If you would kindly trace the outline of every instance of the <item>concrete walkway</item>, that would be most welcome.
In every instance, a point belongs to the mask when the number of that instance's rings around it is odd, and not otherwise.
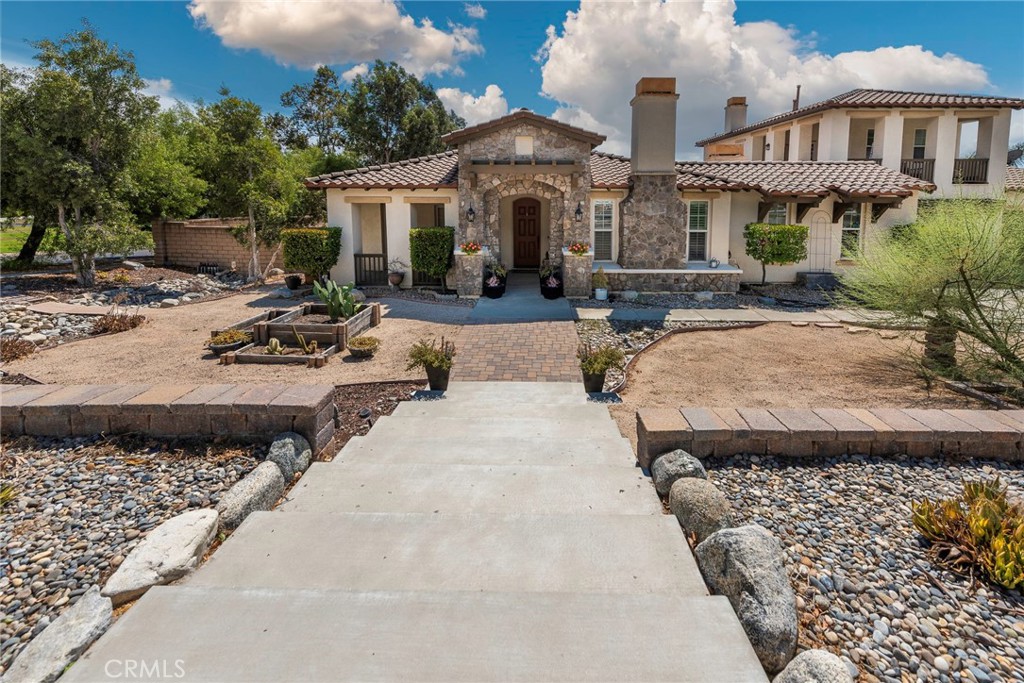
[[[841,309],[801,310],[780,310],[760,308],[690,309],[645,308],[575,308],[576,318],[583,320],[661,321],[668,322],[805,322],[810,323],[827,322],[838,322],[856,325],[865,323],[876,317],[869,312],[854,311]]]
[[[564,298],[549,300],[541,296],[538,276],[534,273],[509,273],[505,295],[498,299],[480,298],[468,319],[468,323],[487,323],[549,321],[574,321],[573,309],[568,300]]]
[[[651,485],[633,465],[633,454],[602,405],[588,403],[579,383],[453,383],[442,401],[402,403],[391,417],[382,417],[365,437],[353,438],[332,462],[313,464],[277,511],[253,513],[201,569],[181,585],[152,588],[64,676],[61,681],[101,681],[124,670],[107,662],[165,662],[181,681],[767,681],[727,598],[709,595],[675,518],[664,514]]]

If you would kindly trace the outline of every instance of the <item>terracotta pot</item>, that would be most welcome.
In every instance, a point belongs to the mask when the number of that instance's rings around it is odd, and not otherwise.
[[[393,271],[388,273],[388,278],[389,284],[394,287],[398,287],[403,282],[405,275],[405,271]]]

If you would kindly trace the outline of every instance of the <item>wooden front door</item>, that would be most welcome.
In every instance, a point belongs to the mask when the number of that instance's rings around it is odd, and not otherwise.
[[[513,268],[540,268],[540,201],[532,198],[521,198],[513,202],[514,257]]]

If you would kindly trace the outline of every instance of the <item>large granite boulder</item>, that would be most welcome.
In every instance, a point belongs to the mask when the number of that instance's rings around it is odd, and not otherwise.
[[[312,459],[312,451],[309,443],[302,435],[292,432],[286,432],[276,436],[270,447],[266,460],[273,462],[278,466],[286,483],[291,482],[296,474],[304,472],[309,466]]]
[[[663,497],[668,495],[672,486],[680,478],[694,478],[707,479],[707,472],[699,460],[684,450],[678,449],[657,457],[651,468],[652,480],[659,495]]]
[[[50,683],[58,678],[70,663],[77,659],[110,625],[112,617],[111,599],[101,596],[99,586],[93,586],[87,591],[70,607],[33,639],[12,663],[3,679],[7,683]]]
[[[675,481],[671,486],[669,493],[669,508],[686,531],[695,534],[698,544],[719,530],[733,526],[734,518],[731,504],[717,487],[706,479],[696,478],[682,478]]]
[[[728,597],[765,671],[772,674],[782,670],[793,657],[797,645],[798,621],[795,596],[783,562],[783,552],[779,541],[759,524],[725,529],[713,534],[697,546],[695,552],[698,565],[710,591]]]
[[[229,530],[237,528],[249,514],[255,511],[270,510],[276,503],[284,491],[285,481],[280,468],[273,461],[263,461],[241,480],[235,483],[222,497],[216,508],[220,516],[220,527]]]
[[[820,650],[807,650],[799,654],[774,678],[773,683],[853,683],[853,679],[847,666],[841,659],[831,652]]]
[[[101,593],[111,599],[115,607],[141,596],[152,586],[166,584],[184,577],[196,567],[216,535],[218,518],[218,513],[210,509],[199,509],[186,512],[169,519],[150,532],[132,551],[108,580]]]

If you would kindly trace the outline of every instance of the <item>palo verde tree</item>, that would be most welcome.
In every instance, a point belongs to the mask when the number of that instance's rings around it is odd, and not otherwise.
[[[144,82],[136,70],[132,54],[105,43],[86,22],[83,29],[57,40],[35,41],[37,66],[28,73],[3,72],[4,200],[41,214],[41,229],[51,216],[59,228],[56,244],[69,255],[78,282],[87,286],[95,281],[95,255],[105,252],[125,253],[147,242],[145,234],[138,230],[123,196],[129,170],[139,155],[141,132],[158,109],[157,99],[143,94]]]
[[[879,237],[857,256],[857,267],[848,270],[841,276],[847,302],[882,311],[886,321],[899,326],[925,326],[925,366],[949,374],[1010,379],[1024,387],[1024,213],[1000,202],[957,199],[936,202],[920,210],[917,222],[894,234]],[[967,367],[962,367],[957,358],[962,355]]]
[[[343,95],[341,117],[346,149],[362,158],[368,164],[378,164],[441,152],[444,148],[439,136],[465,126],[465,122],[452,111],[446,110],[432,87],[422,82],[399,65],[378,60],[368,74],[357,76]]]

